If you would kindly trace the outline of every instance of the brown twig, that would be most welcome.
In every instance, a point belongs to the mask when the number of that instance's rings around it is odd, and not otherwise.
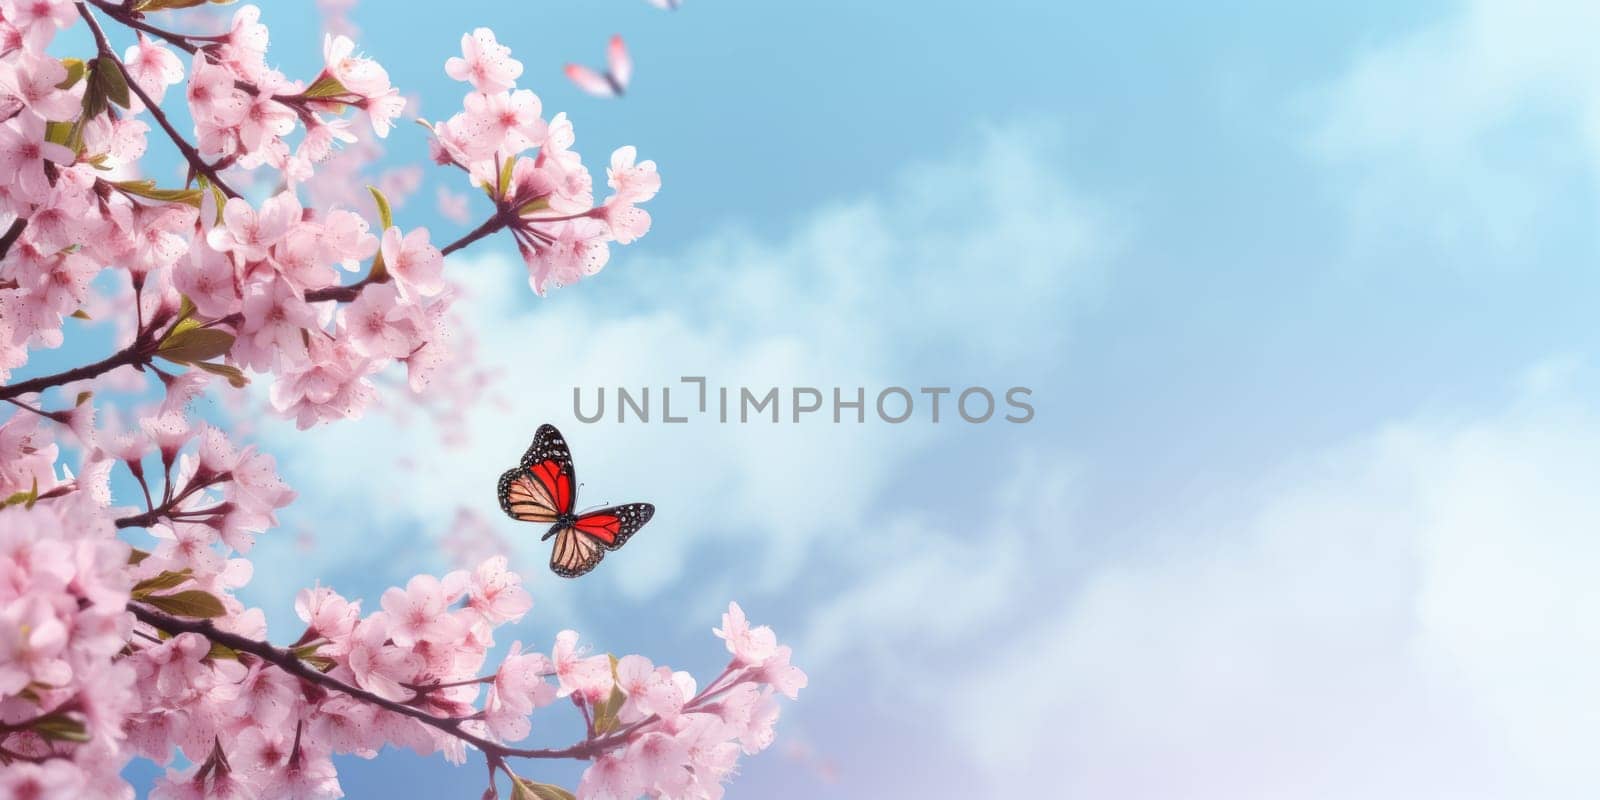
[[[11,248],[20,237],[28,223],[28,219],[18,216],[0,238],[0,259],[8,254]]]
[[[93,378],[122,366],[137,366],[150,358],[153,352],[150,342],[137,339],[134,344],[100,361],[51,375],[42,376],[6,386],[0,387],[0,400],[6,400],[72,382]]]
[[[386,282],[389,277],[375,278],[370,273],[353,284],[330,287],[309,291],[305,294],[306,301],[311,303],[328,301],[345,302],[353,302],[367,285]],[[506,213],[497,213],[472,231],[441,249],[441,254],[447,256],[464,248],[510,225],[510,216]]]
[[[80,4],[77,9],[88,25],[96,41],[100,58],[108,59],[116,66],[131,91],[138,97],[195,171],[205,176],[230,198],[239,197],[238,193],[218,176],[216,169],[204,160],[199,151],[180,134],[157,103],[148,95],[128,71],[120,58],[116,56],[103,30],[86,4]]]
[[[99,0],[87,0],[93,5],[124,26],[144,32],[163,40],[191,54],[197,52],[201,47],[192,43],[192,39],[209,40],[213,37],[182,34],[157,27],[146,22],[121,7]]]

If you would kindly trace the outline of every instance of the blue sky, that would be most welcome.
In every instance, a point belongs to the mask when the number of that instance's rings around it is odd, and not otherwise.
[[[538,603],[516,634],[544,644],[570,624],[604,648],[639,651],[696,670],[716,669],[715,612],[731,597],[792,640],[813,682],[780,731],[837,768],[837,784],[821,784],[813,765],[775,750],[745,763],[731,797],[1590,797],[1600,776],[1572,743],[1594,738],[1597,681],[1562,665],[1593,662],[1600,596],[1577,565],[1593,564],[1600,421],[1594,398],[1595,180],[1600,159],[1600,58],[1587,43],[1597,15],[1576,2],[1156,4],[689,1],[674,15],[632,0],[455,3],[358,6],[362,46],[437,118],[460,99],[441,67],[467,29],[488,24],[517,52],[548,111],[568,110],[589,161],[627,142],[663,168],[653,232],[594,278],[540,300],[528,294],[506,241],[451,261],[474,289],[486,359],[503,366],[510,408],[475,410],[466,449],[438,450],[434,433],[375,418],[303,436],[271,427],[262,435],[303,497],[284,525],[315,530],[312,553],[264,538],[250,599],[290,636],[289,591],[316,579],[368,598],[417,571],[446,568],[434,543],[457,506],[493,513],[488,487],[542,420],[565,426],[593,501],[652,499],[663,513],[628,549],[576,584],[548,577],[532,533],[500,518]],[[732,384],[1033,386],[1039,415],[1030,425],[582,426],[569,416],[572,385],[661,384],[689,373]],[[482,772],[400,754],[343,767],[348,796],[476,796]],[[639,70],[624,102],[586,99],[558,76],[565,60],[597,61],[610,32],[629,38]],[[269,4],[274,58],[301,73],[313,70],[321,48],[305,2]],[[433,175],[400,220],[452,230],[432,209]],[[420,131],[403,128],[389,143],[397,159],[424,153]],[[405,503],[372,492],[371,476],[383,474]],[[404,455],[429,466],[421,475],[393,466]]]

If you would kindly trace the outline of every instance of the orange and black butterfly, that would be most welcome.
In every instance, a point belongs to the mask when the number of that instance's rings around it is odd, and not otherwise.
[[[560,432],[552,424],[541,425],[519,466],[505,472],[498,481],[498,497],[502,509],[515,520],[552,524],[540,541],[556,537],[549,567],[561,577],[575,578],[587,573],[600,563],[606,551],[618,549],[652,518],[655,508],[650,503],[635,503],[605,508],[581,514],[574,513],[577,485],[570,451]]]

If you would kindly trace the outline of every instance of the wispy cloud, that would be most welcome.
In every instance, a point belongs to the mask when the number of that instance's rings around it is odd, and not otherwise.
[[[1550,214],[1559,200],[1549,187],[1566,184],[1575,172],[1593,181],[1600,170],[1600,53],[1593,45],[1593,32],[1600,27],[1600,7],[1577,0],[1473,0],[1444,20],[1372,48],[1356,57],[1346,73],[1302,98],[1315,123],[1310,142],[1317,153],[1350,171],[1337,176],[1352,186],[1350,209],[1364,229],[1376,231],[1419,227],[1437,243],[1482,242],[1501,247],[1516,247],[1534,221]]]
[[[1091,568],[1069,603],[1041,612],[1040,622],[955,691],[952,726],[988,764],[999,796],[1040,796],[1238,798],[1588,797],[1600,790],[1600,773],[1588,744],[1600,736],[1600,686],[1592,667],[1600,657],[1600,590],[1592,577],[1600,547],[1592,533],[1600,524],[1600,411],[1560,365],[1540,365],[1509,407],[1473,416],[1424,415],[1397,423],[1240,491],[1221,521],[1192,529],[1149,532],[1142,547]],[[1001,686],[1021,690],[1020,702],[993,702]]]

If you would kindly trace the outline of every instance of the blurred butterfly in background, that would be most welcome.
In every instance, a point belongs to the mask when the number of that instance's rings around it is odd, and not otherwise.
[[[650,503],[634,503],[604,508],[581,514],[574,513],[577,485],[570,451],[560,432],[552,425],[546,424],[539,427],[519,466],[503,473],[497,485],[500,507],[515,520],[552,524],[540,541],[555,537],[550,563],[551,570],[561,577],[575,578],[587,573],[600,563],[606,551],[617,550],[652,518],[655,508]]]
[[[682,6],[682,0],[646,0],[654,7],[665,10],[675,10]]]
[[[582,90],[594,96],[610,98],[624,95],[631,79],[632,69],[632,61],[621,36],[616,34],[610,39],[607,51],[607,60],[608,68],[603,74],[582,65],[570,63],[566,65],[565,72],[569,79]]]

